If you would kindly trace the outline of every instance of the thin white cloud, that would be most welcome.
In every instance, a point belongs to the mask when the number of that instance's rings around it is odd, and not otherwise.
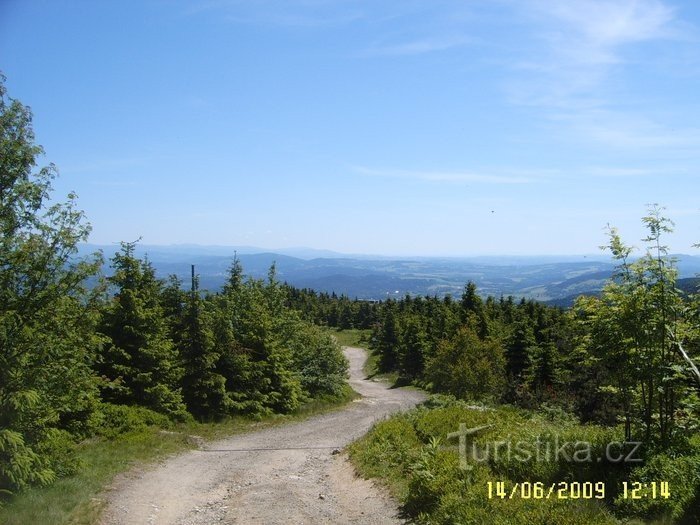
[[[688,150],[700,147],[700,128],[691,128],[684,126],[672,126],[661,124],[652,118],[642,114],[637,114],[601,109],[597,109],[585,112],[579,111],[551,115],[550,118],[564,122],[576,133],[585,138],[589,138],[614,148],[637,149],[643,150],[660,148],[678,150]]]
[[[392,178],[419,180],[430,182],[467,183],[490,184],[524,184],[536,182],[536,178],[532,176],[515,175],[486,174],[473,172],[431,171],[416,171],[393,169],[378,169],[359,166],[355,166],[354,171],[363,175]]]
[[[511,86],[511,93],[519,104],[529,102],[535,105],[549,105],[557,107],[604,104],[605,100],[599,89],[608,78],[612,69],[624,63],[624,52],[627,45],[674,37],[678,32],[674,24],[675,11],[659,0],[534,0],[524,3],[527,7],[526,13],[536,21],[536,39],[542,44],[529,52],[534,55],[519,61],[515,67],[526,74],[525,78]]]
[[[675,9],[662,0],[525,0],[519,7],[526,6],[524,13],[535,23],[535,46],[526,48],[525,56],[512,65],[516,77],[507,81],[506,92],[512,104],[542,108],[543,116],[578,139],[616,148],[670,148],[681,149],[700,146],[700,128],[680,129],[665,116],[653,115],[642,100],[633,100],[634,87],[618,83],[631,57],[630,52],[647,43],[687,40],[691,28],[679,20]],[[643,60],[637,52],[635,61]],[[609,109],[623,105],[626,109]]]
[[[371,56],[390,56],[413,55],[443,51],[466,45],[474,40],[464,36],[454,35],[452,36],[440,36],[417,39],[396,44],[376,44],[372,46],[363,54]]]
[[[562,30],[573,29],[576,38],[570,41],[583,45],[584,51],[598,50],[598,53],[585,53],[577,56],[583,62],[599,61],[606,63],[615,60],[614,48],[622,44],[670,36],[671,32],[668,24],[674,19],[674,10],[659,0],[572,0],[544,1],[540,0],[534,5],[541,11],[566,25]]]
[[[586,166],[573,166],[565,169],[541,168],[526,169],[514,168],[495,168],[484,171],[451,171],[429,170],[412,170],[373,168],[365,166],[352,166],[351,169],[356,173],[367,176],[413,180],[441,183],[478,184],[502,184],[561,183],[565,184],[577,180],[586,180],[592,177],[601,178],[635,178],[683,176],[687,175],[687,171],[669,166],[663,166],[652,169],[638,166],[610,165],[590,165]]]

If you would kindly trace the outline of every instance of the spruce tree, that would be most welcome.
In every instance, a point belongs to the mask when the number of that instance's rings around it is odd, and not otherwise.
[[[189,411],[195,416],[201,419],[219,418],[226,414],[227,408],[227,397],[225,387],[226,379],[216,371],[219,355],[216,351],[215,340],[206,306],[198,291],[197,278],[193,276],[192,290],[189,296],[187,307],[181,322],[181,330],[178,343],[179,350],[184,367],[184,373],[182,381],[183,389],[183,396]]]
[[[103,395],[106,400],[116,403],[141,405],[179,419],[187,417],[179,387],[182,371],[176,350],[168,335],[169,328],[161,302],[162,282],[156,278],[153,266],[148,262],[134,257],[135,243],[122,243],[122,250],[112,258],[113,275],[107,279],[114,288],[115,294],[106,309],[101,325],[101,330],[109,339],[104,346],[99,365],[99,370],[107,380],[103,388]]]

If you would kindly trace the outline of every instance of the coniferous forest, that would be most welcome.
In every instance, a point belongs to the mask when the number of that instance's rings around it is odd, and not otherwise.
[[[135,242],[126,242],[109,262],[99,255],[78,259],[77,244],[87,241],[91,230],[72,193],[62,200],[52,194],[52,180],[59,174],[55,165],[40,166],[43,150],[34,141],[31,110],[8,95],[0,82],[0,492],[4,501],[32,486],[46,485],[81,468],[73,452],[87,439],[113,439],[136,422],[220,421],[239,414],[254,417],[292,412],[311,400],[345,398],[348,363],[328,328],[364,330],[379,373],[393,374],[399,384],[412,384],[437,395],[416,414],[387,422],[416,438],[415,452],[378,428],[367,438],[374,462],[387,461],[409,481],[406,511],[423,522],[455,523],[460,515],[444,486],[462,474],[441,456],[433,439],[440,424],[425,418],[453,415],[468,406],[507,407],[502,419],[526,429],[533,416],[571,422],[594,441],[614,436],[625,442],[641,442],[643,462],[590,471],[560,469],[541,474],[542,481],[599,475],[611,480],[669,481],[677,498],[623,502],[611,493],[606,509],[618,518],[671,519],[697,524],[700,513],[700,377],[694,364],[700,355],[700,296],[685,293],[676,288],[676,272],[663,241],[673,226],[660,207],[652,206],[642,219],[648,231],[643,256],[637,257],[613,227],[609,231],[607,249],[619,265],[600,296],[580,298],[572,309],[566,310],[512,297],[481,297],[474,283],[466,283],[462,297],[411,297],[374,303],[298,289],[278,281],[273,264],[266,280],[248,279],[238,259],[233,259],[222,291],[200,290],[194,268],[191,282],[159,279],[148,260],[135,257]],[[516,465],[503,464],[490,467],[517,481]],[[101,273],[105,261],[111,270]]]

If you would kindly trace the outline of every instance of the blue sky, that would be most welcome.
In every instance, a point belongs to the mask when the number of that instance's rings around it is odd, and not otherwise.
[[[668,241],[673,251],[691,253],[700,231],[700,1],[643,0],[496,0],[352,1],[348,0],[72,1],[0,0],[0,64],[10,94],[33,108],[37,140],[62,174],[55,184],[58,196],[75,189],[93,227],[91,242],[110,243],[142,237],[145,244],[186,243],[275,247],[306,246],[347,252],[396,255],[563,254],[596,253],[605,240],[605,224],[616,225],[628,242],[639,246],[646,203],[660,202],[677,225]]]

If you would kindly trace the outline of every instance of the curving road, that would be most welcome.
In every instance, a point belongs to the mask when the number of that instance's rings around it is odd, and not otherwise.
[[[374,422],[400,410],[408,409],[424,399],[422,393],[414,390],[390,389],[386,384],[365,379],[362,369],[366,356],[364,349],[347,347],[344,351],[350,363],[350,385],[363,396],[343,409],[299,422],[236,436],[207,444],[202,448],[173,457],[144,471],[131,473],[120,478],[107,495],[107,505],[101,521],[102,525],[140,525],[283,524],[402,524],[398,517],[395,503],[369,481],[356,478],[344,454],[337,454],[337,450],[366,433]]]

